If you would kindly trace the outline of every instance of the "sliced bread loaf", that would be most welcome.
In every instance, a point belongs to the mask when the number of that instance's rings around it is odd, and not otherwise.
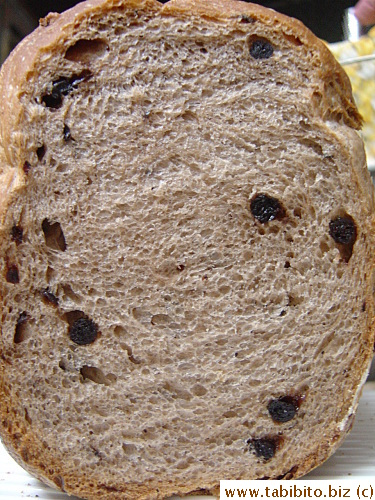
[[[61,15],[50,14],[36,31],[18,46],[0,72],[1,120],[1,183],[0,278],[2,314],[0,353],[0,433],[11,454],[25,468],[50,485],[83,498],[154,499],[201,490],[217,494],[220,479],[287,479],[300,477],[327,459],[349,430],[371,359],[374,342],[374,195],[358,130],[362,126],[346,75],[324,45],[299,23],[259,6],[228,0],[173,0],[164,5],[152,0],[89,0]]]

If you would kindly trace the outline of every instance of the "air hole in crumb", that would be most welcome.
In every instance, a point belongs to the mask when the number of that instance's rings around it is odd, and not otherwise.
[[[285,236],[285,240],[289,243],[293,243],[294,241],[293,237],[289,234],[286,234]]]
[[[300,207],[296,207],[293,212],[294,216],[300,218],[302,217],[302,211]]]
[[[71,134],[70,128],[65,124],[64,123],[63,134],[63,138],[65,142],[67,142],[71,140],[73,140]]]
[[[52,293],[48,287],[45,289],[41,290],[41,293],[44,303],[48,305],[58,306],[58,298]]]
[[[38,148],[37,147],[36,153],[39,161],[41,161],[45,155],[46,151],[46,148],[44,144],[43,145]]]
[[[225,338],[218,338],[220,339],[216,340],[216,344],[219,346],[223,346],[227,344],[228,342],[228,338],[224,337]]]
[[[15,329],[14,339],[14,343],[18,344],[23,342],[27,337],[27,323],[29,319],[29,315],[25,311],[21,313],[20,313]]]
[[[61,370],[66,371],[67,367],[66,368],[66,364],[64,360],[60,360],[58,365],[60,369],[63,369]]]
[[[190,392],[183,387],[179,386],[173,382],[174,383],[166,381],[163,385],[163,389],[167,391],[171,396],[174,399],[182,399],[188,401],[192,398],[192,396]]]
[[[208,98],[212,96],[214,94],[214,90],[211,88],[203,88],[201,91],[201,96],[204,97]],[[209,140],[210,140],[210,134],[204,134],[203,137],[204,139]]]
[[[27,161],[25,161],[23,165],[23,171],[27,176],[31,169],[31,164]]]
[[[139,365],[140,361],[133,356],[133,350],[130,345],[127,344],[123,342],[120,343],[121,349],[124,349],[128,354],[128,358],[130,362],[136,364],[134,365]],[[126,329],[126,328],[120,325],[116,325],[114,329],[115,336],[119,338],[126,337],[128,333]]]
[[[51,281],[53,281],[56,275],[56,271],[52,268],[49,266],[48,265],[46,272],[46,279],[47,283],[51,283]]]
[[[323,255],[328,252],[329,252],[330,248],[326,241],[325,240],[321,240],[319,244],[319,246],[320,250]]]
[[[277,225],[273,225],[275,226],[270,226],[268,232],[270,234],[278,234],[280,231],[280,227]]]
[[[298,36],[293,35],[291,34],[283,33],[284,38],[286,39],[294,45],[296,46],[300,46],[304,44],[303,43]]]
[[[106,42],[100,39],[80,39],[73,45],[68,48],[65,54],[65,58],[71,61],[76,62],[88,63],[93,61],[104,56],[109,49],[109,48]]]
[[[255,20],[251,17],[247,15],[243,14],[240,17],[240,22],[246,24],[251,24],[255,22]]]
[[[168,315],[164,314],[156,314],[151,317],[151,324],[155,326],[166,326],[171,322],[171,318]]]
[[[105,375],[102,370],[96,367],[92,366],[85,365],[80,369],[80,373],[84,381],[86,380],[90,380],[95,383],[97,384],[110,385],[114,380],[112,375],[112,377],[108,376]]]
[[[132,347],[125,343],[121,343],[120,345],[123,350],[127,351],[129,361],[134,364],[140,364],[141,362],[133,356],[133,352]]]
[[[238,413],[236,411],[232,410],[229,410],[223,413],[223,415],[224,418],[234,418],[238,416]]]
[[[285,261],[284,266],[285,269],[289,269],[291,266],[290,262],[289,261]]]
[[[42,223],[42,229],[44,234],[46,245],[50,248],[56,250],[63,251],[63,252],[67,249],[65,238],[60,223],[56,222],[52,224],[48,219],[44,219]]]
[[[198,383],[192,387],[191,392],[196,396],[201,397],[199,396],[203,396],[207,393],[207,389],[202,385]]]
[[[82,301],[81,297],[77,294],[74,291],[71,286],[72,285],[67,284],[63,284],[62,287],[64,294],[63,300],[70,300],[73,302],[77,304],[80,304]]]
[[[12,228],[11,233],[11,240],[15,242],[17,246],[23,242],[23,229],[22,227],[18,225],[14,225]]]
[[[27,408],[24,409],[25,415],[25,419],[27,423],[31,425],[32,424],[32,420],[29,415]]]
[[[120,325],[116,325],[114,328],[114,332],[117,337],[121,337],[126,336],[128,332],[127,331],[124,327]]]
[[[123,443],[122,448],[125,454],[128,455],[132,455],[136,453],[137,452],[137,448],[136,445],[129,443]]]
[[[13,264],[8,264],[7,266],[6,275],[5,277],[7,282],[13,284],[18,284],[20,280],[19,277],[19,271],[17,265]]]
[[[302,297],[298,297],[294,295],[288,294],[288,304],[286,304],[290,307],[295,307],[303,303],[304,302],[304,298]]]
[[[193,112],[189,110],[185,110],[181,115],[181,118],[186,121],[196,121],[196,114]]]

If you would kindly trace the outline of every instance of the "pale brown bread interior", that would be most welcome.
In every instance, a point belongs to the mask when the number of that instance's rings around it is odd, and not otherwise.
[[[155,498],[202,489],[215,492],[220,479],[298,477],[328,457],[348,430],[371,355],[373,340],[373,194],[361,142],[354,128],[360,126],[344,76],[335,66],[332,82],[324,81],[317,60],[330,57],[309,32],[285,19],[255,6],[214,1],[206,17],[186,13],[202,11],[206,2],[172,2],[166,7],[150,2],[98,2],[76,10],[76,22],[50,19],[49,33],[60,23],[46,50],[40,48],[24,82],[18,85],[17,127],[9,130],[3,120],[3,177],[10,185],[3,197],[2,241],[1,434],[14,457],[40,478],[68,492],[87,498]],[[348,263],[329,233],[329,221],[344,214],[353,217],[359,233]],[[286,217],[261,225],[250,213],[250,199],[261,192],[277,198],[285,207]],[[302,396],[303,401],[295,419],[283,424],[274,423],[267,410],[269,400],[286,395]],[[80,310],[97,324],[101,335],[92,345],[78,346],[69,339],[69,325],[79,314]],[[91,72],[62,102],[60,109],[47,108],[42,101],[58,78],[81,75],[85,69]],[[268,461],[256,456],[246,440],[272,436],[281,438],[275,456]],[[248,54],[253,37],[269,40],[275,49],[272,58],[257,61]],[[20,283],[9,283],[5,277],[12,266],[18,269]],[[13,227],[23,228],[22,242],[15,241]],[[46,290],[58,299],[58,307],[45,297]]]

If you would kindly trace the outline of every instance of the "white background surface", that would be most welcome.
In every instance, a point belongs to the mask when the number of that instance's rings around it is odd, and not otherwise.
[[[360,478],[374,480],[375,476],[375,382],[367,382],[359,406],[354,426],[351,433],[336,453],[324,464],[303,479],[353,479]],[[12,460],[0,443],[0,498],[9,500],[29,498],[38,498],[48,500],[66,500],[75,498],[55,491],[45,486],[27,473]],[[187,497],[192,500],[208,500],[214,497],[201,496]],[[179,497],[172,497],[175,500]]]

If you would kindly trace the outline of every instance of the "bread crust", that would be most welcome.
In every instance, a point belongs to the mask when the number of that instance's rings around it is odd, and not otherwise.
[[[196,16],[212,22],[238,23],[238,19],[245,16],[253,21],[257,19],[290,37],[296,37],[297,43],[307,46],[312,53],[311,65],[316,68],[317,79],[311,97],[312,108],[315,109],[317,120],[327,120],[327,134],[333,134],[344,144],[349,141],[352,152],[353,180],[364,199],[363,209],[366,214],[374,213],[374,193],[369,183],[362,143],[355,130],[361,128],[362,120],[354,103],[348,77],[324,44],[299,22],[260,6],[232,0],[172,0],[164,5],[154,0],[90,0],[80,4],[61,15],[50,15],[42,21],[40,26],[16,48],[3,66],[0,75],[1,120],[0,141],[2,152],[0,156],[1,168],[0,214],[2,222],[12,195],[24,186],[23,157],[24,148],[17,136],[17,130],[24,116],[20,98],[26,90],[27,83],[33,79],[35,68],[45,54],[66,49],[74,29],[87,15],[104,13],[116,7],[123,6],[130,10],[139,9],[156,16],[171,16],[178,18]],[[6,368],[6,356],[0,351],[3,361],[0,365],[0,391],[2,395],[0,414],[4,443],[14,458],[28,471],[51,486],[66,492],[77,494],[81,491],[88,498],[96,496],[99,492],[96,486],[84,485],[80,491],[79,477],[62,478],[61,464],[56,463],[52,451],[43,448],[30,436],[23,420],[16,414],[12,415],[12,393],[7,393],[4,386],[4,375]],[[170,494],[186,495],[195,491],[198,487],[216,495],[220,486],[213,481],[203,485],[171,485],[165,482],[162,497],[146,484],[130,485],[126,490],[116,491],[113,487],[100,485],[114,499],[133,499],[162,498]],[[285,479],[293,479],[301,476],[324,461],[339,445],[343,437],[350,429],[352,415],[355,411],[362,385],[360,384],[355,402],[341,424],[342,432],[331,434],[314,455],[310,456],[295,470],[285,472]],[[369,368],[372,356],[369,344],[373,340],[375,323],[372,317],[363,336],[363,345],[367,352],[362,366],[357,367],[357,377]],[[331,88],[332,92],[339,99],[332,100],[326,88]],[[368,283],[367,297],[371,296],[372,292]],[[329,121],[332,116],[336,117],[334,125]],[[375,238],[375,223],[373,218],[373,234]],[[47,469],[45,463],[51,464]]]

